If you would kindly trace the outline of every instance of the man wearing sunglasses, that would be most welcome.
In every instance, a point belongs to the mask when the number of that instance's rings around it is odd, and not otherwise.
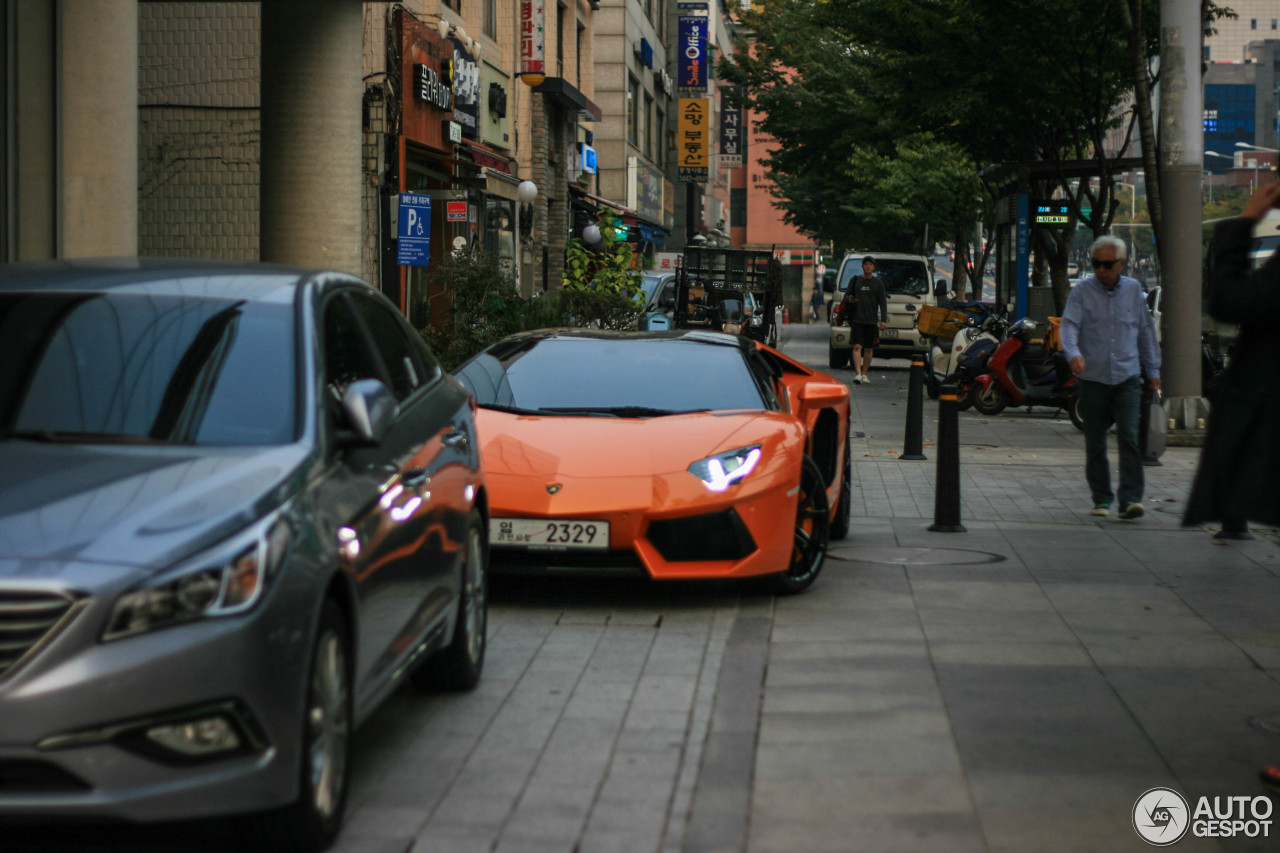
[[[1124,241],[1105,235],[1094,242],[1091,251],[1093,274],[1071,289],[1060,326],[1062,346],[1078,382],[1086,448],[1086,478],[1092,494],[1094,516],[1106,517],[1118,496],[1119,518],[1136,519],[1143,515],[1144,472],[1139,446],[1139,424],[1143,375],[1153,389],[1159,389],[1161,359],[1154,326],[1140,282],[1122,274],[1127,261]],[[1113,492],[1107,449],[1107,435],[1110,424],[1116,423],[1119,455],[1119,488]]]

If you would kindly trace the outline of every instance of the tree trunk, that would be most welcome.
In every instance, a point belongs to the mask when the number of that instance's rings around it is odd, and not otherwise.
[[[1151,100],[1150,82],[1147,71],[1145,28],[1143,10],[1143,0],[1113,0],[1120,14],[1127,41],[1133,80],[1135,108],[1137,114],[1145,179],[1146,201],[1154,235],[1159,246],[1163,220],[1159,176],[1158,149]]]

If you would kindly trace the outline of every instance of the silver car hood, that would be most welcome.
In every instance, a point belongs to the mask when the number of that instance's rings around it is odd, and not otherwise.
[[[310,449],[302,445],[262,448],[122,447],[52,445],[13,440],[0,443],[0,580],[17,577],[54,579],[63,567],[84,563],[161,570],[243,528],[279,503],[287,493],[290,477],[305,462]]]

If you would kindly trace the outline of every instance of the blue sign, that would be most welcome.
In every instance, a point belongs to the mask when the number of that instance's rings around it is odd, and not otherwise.
[[[401,193],[399,199],[397,263],[401,265],[428,266],[430,254],[431,196],[415,193]]]
[[[597,151],[591,146],[585,143],[580,143],[581,153],[581,163],[582,171],[588,174],[597,174],[598,170],[598,166]]]
[[[681,15],[678,19],[677,63],[677,89],[689,91],[705,91],[707,87],[708,73],[707,49],[708,17]]]

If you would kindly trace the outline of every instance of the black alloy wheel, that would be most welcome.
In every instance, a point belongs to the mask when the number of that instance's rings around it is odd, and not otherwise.
[[[768,577],[771,592],[780,595],[791,595],[799,593],[810,587],[816,579],[824,563],[830,531],[830,511],[825,489],[826,485],[820,469],[814,460],[806,455],[802,462],[791,558],[788,570]]]

